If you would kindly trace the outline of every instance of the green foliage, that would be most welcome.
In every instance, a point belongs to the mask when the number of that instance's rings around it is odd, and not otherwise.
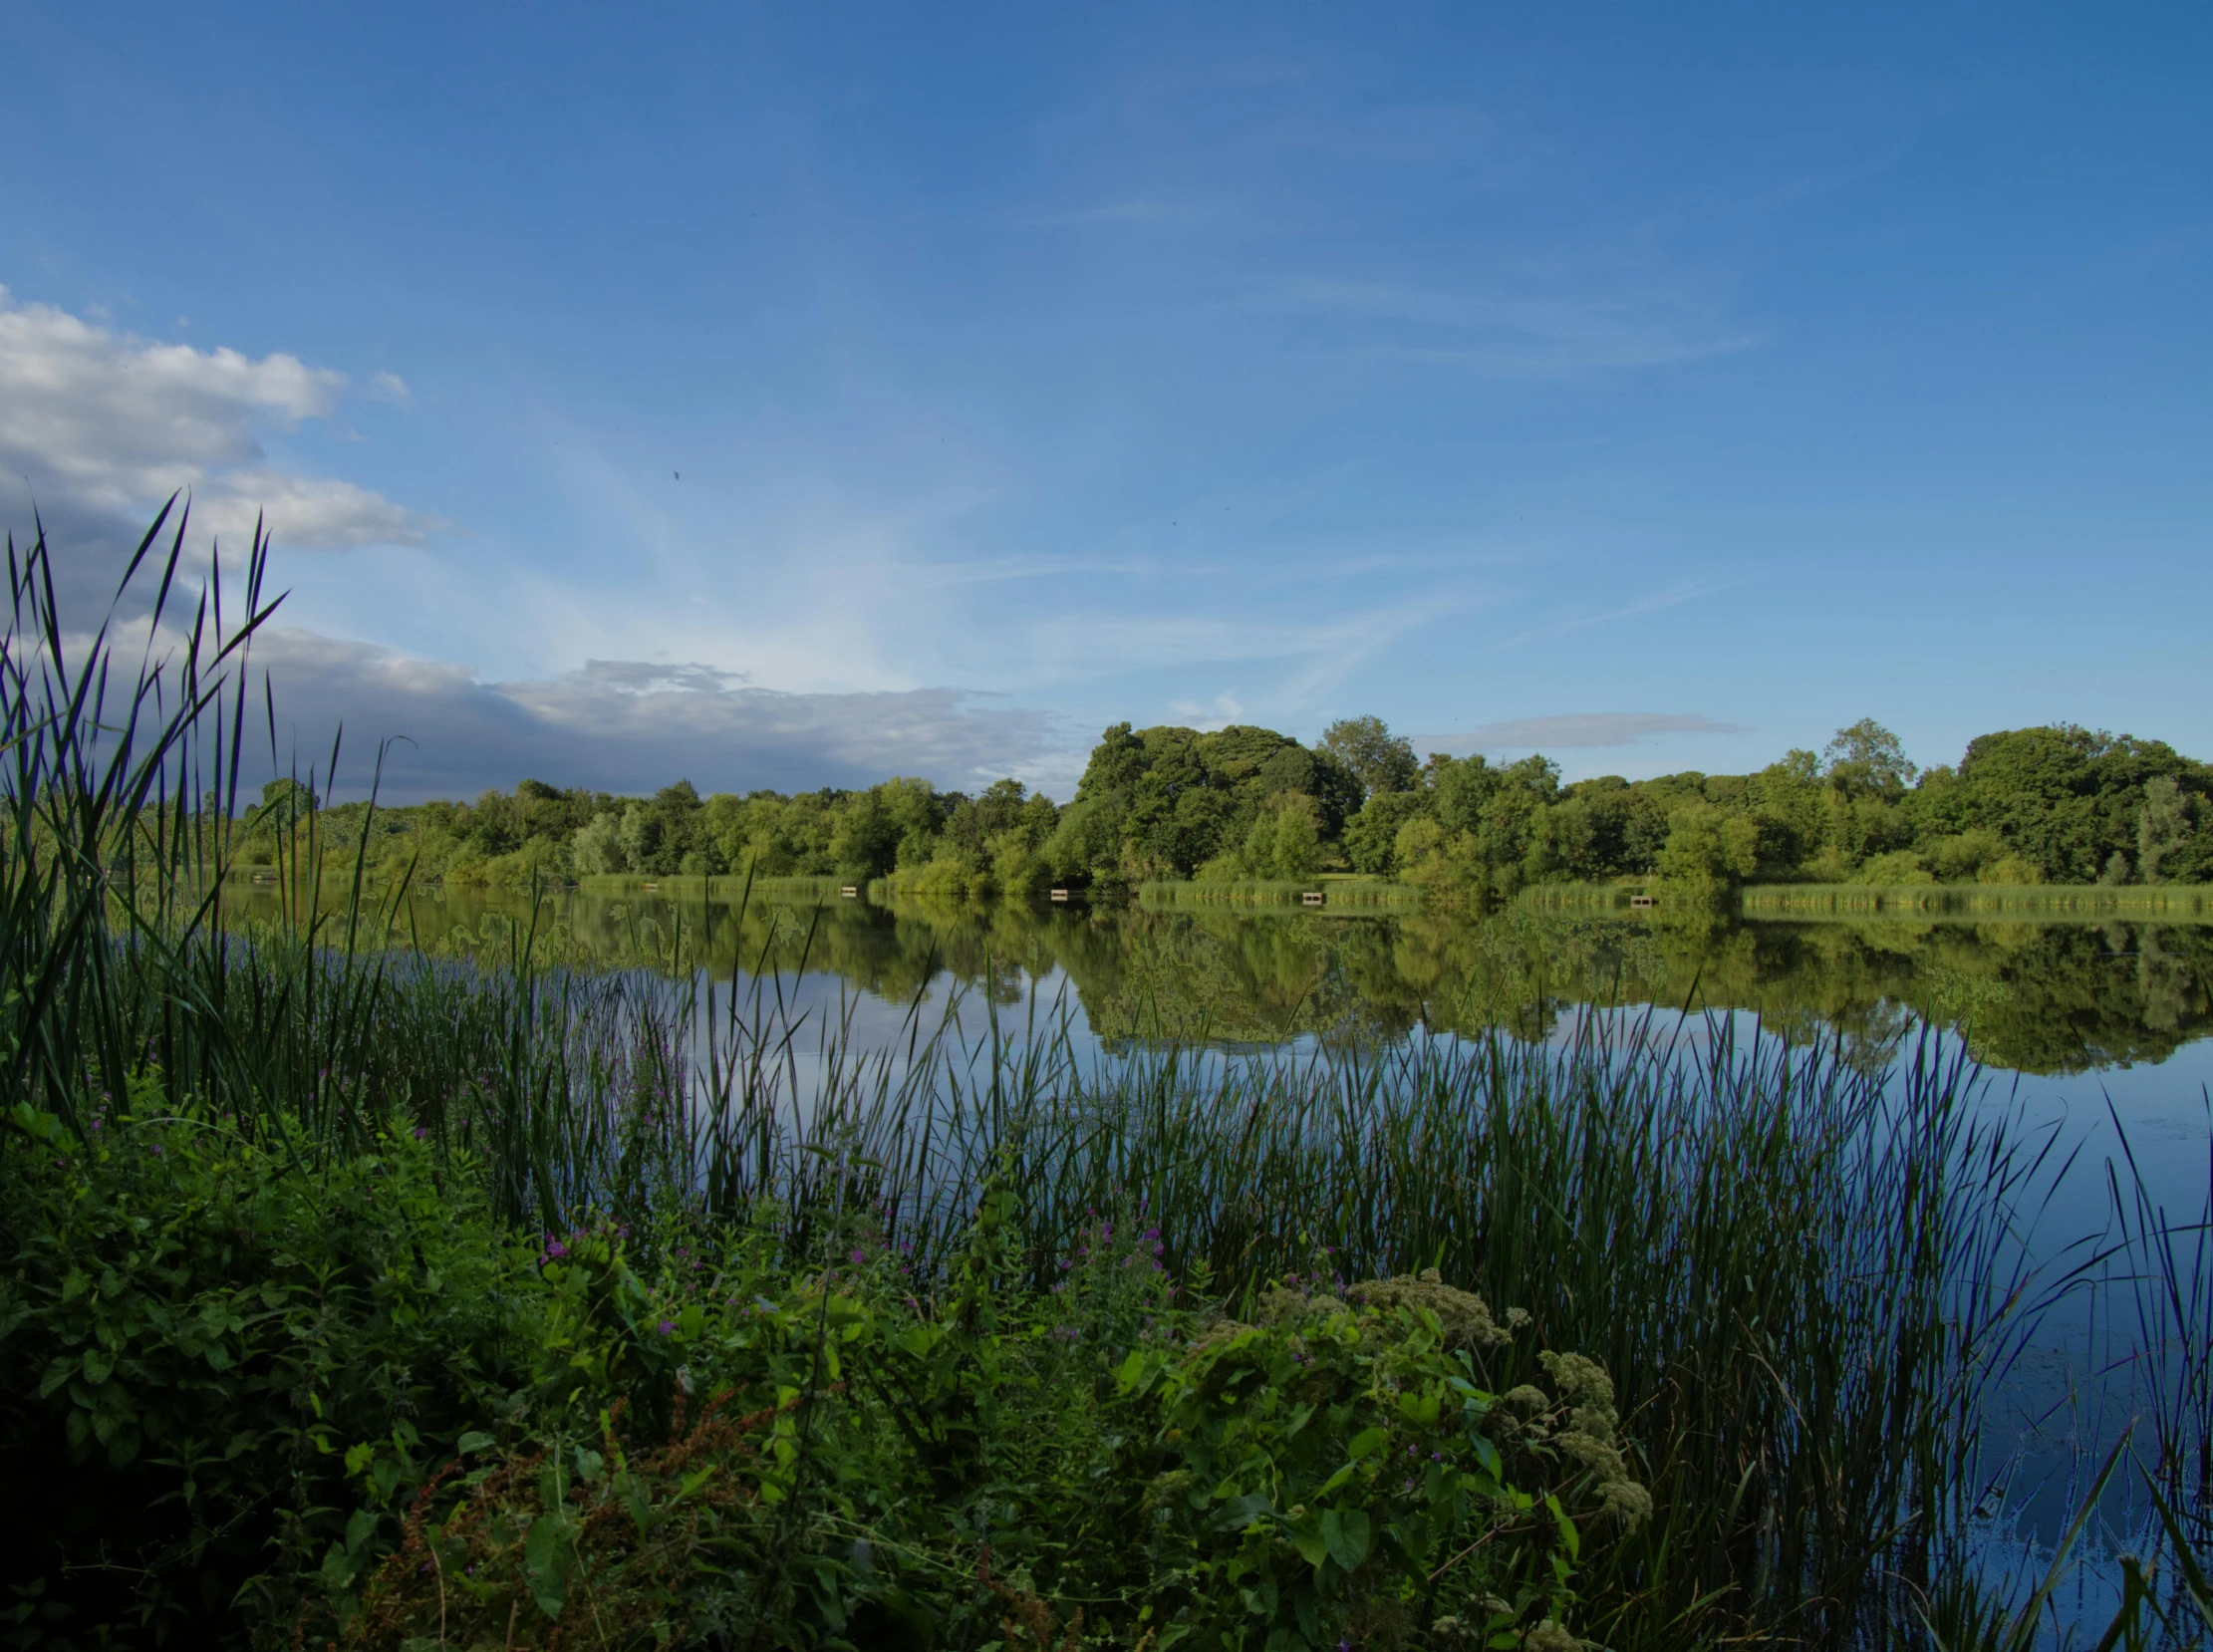
[[[399,1500],[472,1428],[503,1416],[516,1389],[528,1387],[541,1310],[528,1253],[502,1236],[477,1175],[405,1130],[390,1131],[370,1150],[307,1169],[283,1142],[258,1144],[236,1123],[171,1120],[158,1073],[135,1082],[129,1104],[95,1116],[82,1144],[49,1116],[19,1105],[8,1124],[16,1139],[0,1158],[0,1239],[11,1259],[0,1300],[0,1478],[14,1488],[50,1487],[56,1495],[0,1500],[0,1549],[11,1584],[38,1583],[64,1637],[90,1634],[98,1623],[150,1639],[187,1639],[240,1608],[265,1620],[284,1616],[310,1573],[348,1574],[374,1532],[391,1532]]]
[[[1368,715],[1338,720],[1325,729],[1319,748],[1336,758],[1356,779],[1365,799],[1410,792],[1421,782],[1421,766],[1408,740],[1391,734],[1382,718]]]
[[[1260,1645],[1405,1644],[1444,1624],[1485,1644],[1502,1632],[1513,1639],[1570,1614],[1579,1532],[1557,1496],[1543,1489],[1561,1469],[1597,1491],[1600,1506],[1631,1522],[1649,1514],[1649,1496],[1629,1479],[1612,1436],[1611,1385],[1586,1361],[1553,1360],[1558,1398],[1525,1384],[1502,1395],[1486,1385],[1482,1362],[1510,1340],[1479,1297],[1444,1286],[1436,1273],[1351,1287],[1343,1299],[1295,1280],[1267,1292],[1256,1324],[1217,1323],[1185,1350],[1139,1349],[1118,1375],[1124,1391],[1158,1390],[1164,1465],[1145,1498],[1154,1572],[1178,1578],[1178,1609],[1160,1615],[1166,1644]]]
[[[1823,756],[1799,749],[1755,775],[1676,774],[1635,782],[1609,775],[1561,785],[1556,763],[1537,755],[1507,765],[1435,754],[1424,767],[1378,717],[1341,719],[1313,750],[1268,729],[1109,728],[1094,750],[1073,804],[1064,810],[1004,779],[973,797],[903,777],[857,791],[699,796],[687,781],[632,800],[525,781],[512,793],[392,810],[321,806],[299,780],[274,781],[240,823],[240,857],[254,865],[302,855],[309,837],[342,859],[361,849],[375,877],[520,889],[578,877],[814,877],[862,885],[893,878],[902,892],[959,904],[1004,895],[1031,900],[1051,881],[1076,881],[1107,897],[1151,880],[1299,878],[1340,865],[1371,876],[1400,877],[1436,897],[1483,906],[1533,884],[1664,878],[1697,902],[1723,898],[1740,883],[2201,883],[2213,879],[2213,771],[2159,743],[2060,726],[1980,736],[1957,768],[1916,769],[1893,732],[1865,717],[1837,732]],[[1737,821],[1724,852],[1702,826],[1660,865],[1680,810],[1692,804]]]
[[[1712,906],[1734,891],[1758,866],[1758,824],[1749,815],[1728,813],[1709,803],[1690,802],[1681,805],[1671,812],[1668,837],[1655,863],[1655,873],[1674,899],[1686,904]]]
[[[1306,867],[1277,874],[1284,854],[1318,868],[1321,844],[1336,840],[1348,815],[1360,807],[1361,785],[1351,769],[1329,749],[1311,750],[1271,730],[1240,725],[1210,732],[1166,726],[1134,731],[1125,722],[1106,730],[1046,851],[1057,874],[1123,887],[1156,877],[1190,877],[1203,867],[1235,867],[1245,876],[1298,876]],[[1293,824],[1291,838],[1278,839],[1284,808],[1298,808],[1312,830],[1313,845],[1303,843],[1306,828]],[[1263,820],[1272,816],[1267,832],[1255,838]]]
[[[1373,876],[1388,877],[1401,870],[1397,855],[1397,834],[1408,821],[1427,812],[1428,801],[1419,791],[1407,790],[1374,793],[1343,828],[1343,850],[1353,871]]]
[[[1484,1377],[1507,1337],[1480,1302],[1428,1275],[1319,1296],[1278,1288],[1253,1326],[1218,1319],[1169,1284],[1160,1230],[1093,1222],[1057,1266],[1031,1250],[1011,1192],[987,1185],[966,1238],[933,1275],[881,1240],[839,1239],[836,1267],[790,1253],[774,1226],[673,1227],[647,1243],[606,1223],[524,1245],[494,1223],[469,1171],[404,1132],[316,1171],[214,1127],[117,1114],[77,1153],[53,1117],[19,1108],[11,1126],[41,1147],[0,1161],[13,1269],[1,1298],[0,1456],[14,1486],[67,1486],[61,1518],[48,1499],[9,1499],[8,1580],[44,1603],[58,1641],[107,1629],[197,1643],[215,1634],[282,1642],[295,1624],[361,1647],[586,1632],[599,1644],[646,1646],[740,1632],[755,1645],[971,1644],[1016,1605],[1161,1644],[1333,1646],[1343,1632],[1421,1636],[1440,1612],[1522,1629],[1574,1611],[1575,1510],[1639,1517],[1649,1509],[1613,1442],[1609,1386],[1588,1362],[1553,1360],[1554,1394]]]

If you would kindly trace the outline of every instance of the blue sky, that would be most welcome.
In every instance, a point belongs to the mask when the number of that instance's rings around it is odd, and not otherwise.
[[[1570,774],[1747,769],[1871,713],[1932,764],[1991,728],[2065,719],[2156,736],[2213,757],[2206,619],[2213,594],[2213,12],[2193,6],[1030,8],[0,5],[13,74],[0,196],[0,491],[19,530],[34,497],[85,570],[180,481],[229,543],[264,502],[276,527],[286,630],[262,652],[303,741],[402,734],[400,791],[463,793],[523,776],[638,790],[686,773],[704,788],[850,783],[908,771],[962,786],[1010,770],[1063,795],[1104,723],[1255,721],[1310,738],[1336,715],[1375,711],[1426,748],[1546,749]]]

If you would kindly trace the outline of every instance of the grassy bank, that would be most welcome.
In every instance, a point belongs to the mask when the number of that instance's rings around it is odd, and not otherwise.
[[[1303,908],[1305,895],[1318,892],[1323,896],[1322,911],[1347,910],[1368,912],[1420,910],[1424,903],[1423,891],[1413,886],[1382,880],[1323,874],[1306,880],[1248,880],[1225,881],[1155,880],[1138,886],[1139,903],[1157,909],[1188,907]]]
[[[1525,887],[1517,898],[1521,905],[1534,910],[1576,913],[1630,913],[1633,898],[1651,892],[1650,884],[1598,883],[1548,883]]]
[[[1931,915],[2084,919],[2102,917],[2188,921],[2213,920],[2213,887],[2186,885],[2049,885],[1923,884],[1893,886],[1852,884],[1748,884],[1735,893],[1733,908],[1745,917],[1853,915],[1864,916]],[[1656,911],[1680,910],[1682,902],[1661,882],[1539,885],[1523,889],[1519,903],[1535,910],[1630,914],[1635,897],[1650,895]]]
[[[2005,886],[1974,884],[1881,886],[1800,884],[1746,886],[1739,901],[1745,915],[1807,913],[1923,913],[2084,917],[2213,919],[2213,888],[2201,886],[2056,885]]]
[[[1981,1401],[2017,1346],[2030,1293],[2011,1244],[2040,1170],[1957,1063],[1925,1044],[1889,1085],[1831,1045],[1681,1043],[1657,1025],[1587,1017],[1565,1041],[1423,1041],[1295,1059],[1158,1044],[1096,1058],[1063,1025],[996,1023],[975,1043],[914,1006],[895,1039],[791,1005],[773,968],[720,992],[682,967],[657,975],[548,970],[529,925],[463,964],[384,948],[400,897],[308,860],[278,921],[242,937],[221,927],[231,809],[184,810],[235,765],[262,560],[233,631],[203,626],[132,687],[134,659],[74,651],[32,551],[1,660],[6,813],[0,888],[1,1232],[0,1579],[21,1645],[317,1643],[1050,1647],[1083,1615],[1089,1645],[1509,1647],[1932,1644],[2000,1646],[1965,1545],[1986,1488]],[[2205,1449],[2204,1352],[2213,1278],[2149,1264],[2173,1253],[2161,1215],[2137,1300],[2172,1372],[2156,1469],[2171,1487]]]

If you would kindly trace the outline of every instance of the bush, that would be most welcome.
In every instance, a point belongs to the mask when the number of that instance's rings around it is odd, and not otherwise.
[[[1609,1386],[1587,1361],[1547,1358],[1552,1391],[1504,1384],[1510,1337],[1481,1301],[1426,1275],[1333,1291],[1291,1279],[1262,1298],[1249,1323],[1201,1309],[1168,1280],[1157,1231],[1097,1221],[1059,1261],[1021,1253],[1013,1195],[987,1189],[966,1241],[935,1280],[882,1240],[844,1232],[812,1260],[780,1251],[775,1220],[635,1237],[605,1224],[528,1241],[491,1223],[471,1171],[396,1128],[364,1153],[313,1165],[219,1125],[162,1118],[150,1076],[78,1150],[53,1119],[17,1108],[18,1150],[0,1164],[13,1268],[0,1291],[0,1459],[11,1486],[56,1489],[7,1506],[17,1644],[60,1646],[115,1637],[210,1644],[688,1646],[721,1635],[764,1647],[1053,1645],[1084,1633],[1193,1648],[1458,1644],[1561,1644],[1585,1509],[1636,1517],[1644,1506],[1614,1443]]]
[[[8,1122],[16,1139],[0,1158],[0,1229],[10,1260],[0,1296],[0,1482],[18,1491],[0,1503],[0,1574],[16,1590],[38,1589],[39,1618],[66,1637],[99,1623],[148,1641],[209,1639],[222,1625],[284,1617],[333,1542],[369,1540],[393,1506],[470,1429],[505,1413],[528,1376],[538,1293],[527,1254],[497,1230],[467,1165],[441,1164],[409,1132],[391,1132],[368,1152],[316,1166],[299,1163],[284,1142],[256,1143],[228,1125],[163,1119],[158,1078],[144,1076],[125,1106],[93,1119],[87,1148],[49,1117],[19,1104]]]

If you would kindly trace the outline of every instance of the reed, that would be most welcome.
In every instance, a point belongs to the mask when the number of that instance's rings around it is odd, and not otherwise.
[[[1628,912],[1633,897],[1647,893],[1649,887],[1643,882],[1611,883],[1542,883],[1527,886],[1516,897],[1520,905],[1539,911],[1585,912]]]
[[[1976,1374],[2004,1342],[2019,1281],[2002,1275],[2005,1224],[2035,1164],[1969,1108],[1967,1071],[1924,1047],[1899,1088],[1857,1072],[1830,1048],[1735,1047],[1719,1024],[1695,1044],[1672,1043],[1652,1020],[1588,1019],[1569,1045],[1423,1043],[1367,1059],[1214,1058],[1176,1046],[1091,1064],[1048,1025],[832,1094],[780,1097],[750,1059],[719,1067],[709,1123],[730,1202],[770,1194],[793,1212],[870,1211],[926,1256],[942,1248],[986,1176],[1003,1175],[1019,1195],[1032,1255],[1050,1257],[1098,1211],[1138,1209],[1162,1227],[1173,1266],[1240,1301],[1282,1273],[1318,1268],[1346,1279],[1432,1267],[1533,1317],[1542,1342],[1586,1348],[1613,1371],[1660,1516],[1596,1560],[1597,1633],[1615,1647],[1681,1645],[1752,1628],[1794,1642],[1838,1645],[1891,1619],[1901,1578],[1927,1580],[1960,1523],[1977,1442]]]
[[[1417,911],[1425,905],[1423,892],[1414,886],[1385,881],[1337,877],[1321,877],[1303,880],[1248,880],[1229,881],[1153,880],[1138,886],[1139,903],[1153,909],[1199,906],[1301,908],[1305,894],[1320,892],[1325,897],[1322,910]]]
[[[1860,885],[1780,884],[1747,886],[1741,893],[1740,908],[1748,916],[1765,914],[1897,913],[1977,915],[2065,914],[2071,916],[2157,917],[2182,920],[2213,918],[2213,888],[2188,885],[1998,886],[1977,884],[1880,886]]]
[[[682,1010],[657,976],[542,970],[534,926],[514,928],[497,968],[473,967],[391,945],[407,936],[405,884],[373,891],[361,861],[330,865],[310,810],[273,871],[277,918],[245,929],[224,922],[244,829],[238,775],[257,707],[276,751],[274,701],[251,678],[251,641],[277,607],[263,596],[267,546],[258,533],[246,561],[242,603],[225,593],[219,562],[194,598],[180,597],[183,513],[156,557],[173,500],[132,557],[109,613],[82,643],[58,610],[44,533],[25,551],[8,541],[11,611],[0,652],[0,1048],[9,1095],[84,1131],[90,1103],[128,1094],[154,1074],[172,1111],[223,1120],[306,1160],[362,1149],[396,1110],[451,1147],[482,1156],[509,1220],[546,1220],[581,1203],[635,1200],[681,1162]],[[130,604],[139,575],[158,574],[150,602]]]

